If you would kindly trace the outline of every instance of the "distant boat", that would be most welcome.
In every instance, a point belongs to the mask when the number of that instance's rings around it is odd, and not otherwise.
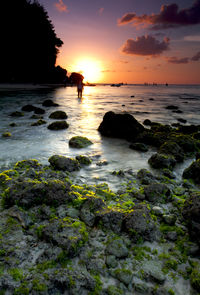
[[[92,83],[87,82],[83,84],[85,85],[83,86],[96,86],[96,84],[92,84]]]
[[[115,84],[111,84],[111,87],[119,87],[123,85],[123,83],[119,83]]]

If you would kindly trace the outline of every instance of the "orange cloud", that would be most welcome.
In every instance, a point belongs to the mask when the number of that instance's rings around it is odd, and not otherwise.
[[[54,4],[56,8],[59,12],[68,12],[68,9],[66,5],[64,4],[63,0],[57,0],[59,1]]]

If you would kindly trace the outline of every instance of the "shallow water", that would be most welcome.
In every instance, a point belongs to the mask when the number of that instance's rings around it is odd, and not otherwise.
[[[114,188],[119,182],[123,182],[123,178],[119,181],[118,177],[111,175],[112,170],[127,170],[131,169],[135,173],[141,168],[150,168],[146,160],[156,151],[151,149],[146,153],[141,153],[129,149],[129,143],[123,140],[101,137],[97,130],[105,112],[109,111],[120,112],[129,112],[141,123],[146,119],[166,124],[176,123],[178,118],[183,118],[187,120],[187,124],[200,124],[200,86],[154,86],[124,85],[119,88],[107,86],[85,87],[82,100],[77,98],[76,88],[72,87],[52,89],[22,90],[0,90],[0,134],[6,131],[12,132],[12,137],[8,138],[4,138],[0,137],[0,167],[4,168],[15,162],[23,159],[34,158],[38,159],[42,164],[48,164],[48,159],[51,155],[56,154],[73,157],[80,154],[94,156],[93,164],[75,175],[84,182],[98,183],[104,181],[108,182]],[[53,121],[47,117],[50,113],[56,110],[64,110],[68,115],[69,128],[62,131],[51,131],[47,129],[47,125],[36,127],[29,126],[36,120],[30,119],[32,113],[24,113],[25,117],[15,118],[10,117],[9,114],[16,110],[20,111],[22,106],[29,104],[40,107],[42,103],[46,99],[51,99],[58,103],[59,107],[45,108],[46,112],[43,119],[49,123]],[[94,144],[87,148],[79,150],[73,149],[68,146],[69,139],[75,135],[87,136]],[[178,114],[164,108],[172,104],[177,106],[184,113]],[[190,160],[181,165],[176,168],[177,178],[181,175],[183,168],[192,161]],[[109,165],[103,166],[99,166],[95,164],[99,161],[107,161]],[[8,126],[11,122],[15,122],[18,126],[14,127]]]

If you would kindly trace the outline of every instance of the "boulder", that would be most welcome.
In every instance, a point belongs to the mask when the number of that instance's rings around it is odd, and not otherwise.
[[[200,184],[200,159],[199,159],[195,161],[194,161],[189,167],[184,170],[183,174],[183,178],[190,179],[192,179],[196,184]]]
[[[69,146],[75,148],[84,148],[92,144],[93,144],[88,138],[80,136],[76,136],[72,137],[69,141]]]
[[[146,118],[143,122],[143,124],[147,126],[151,126],[152,124],[151,120],[147,119]]]
[[[144,193],[146,198],[149,202],[156,203],[164,203],[169,201],[170,199],[170,193],[171,193],[169,189],[166,184],[157,183],[153,183],[153,184],[148,185],[145,187],[144,188]]]
[[[103,120],[98,128],[98,130],[103,136],[121,138],[129,140],[134,139],[140,132],[144,131],[144,127],[131,115],[127,113],[128,114],[115,114],[115,113],[111,111],[109,112],[108,112],[104,115]]]
[[[43,125],[47,123],[45,120],[40,119],[36,122],[31,124],[31,126],[38,126]]]
[[[47,128],[50,130],[61,130],[66,129],[70,126],[69,125],[66,121],[56,121],[54,122],[50,124],[49,124]]]
[[[21,110],[27,112],[31,112],[35,111],[35,107],[32,105],[27,105],[23,106]]]
[[[182,162],[184,159],[184,152],[183,150],[176,142],[172,141],[166,141],[161,147],[160,145],[159,152],[160,154],[173,155],[177,162]]]
[[[147,185],[151,183],[156,181],[156,177],[149,171],[146,169],[140,169],[137,174],[137,179],[139,179],[141,183],[142,184]]]
[[[149,158],[148,162],[153,168],[158,169],[166,168],[171,169],[175,166],[176,162],[176,161],[173,156],[169,156],[157,153],[155,153]]]
[[[133,143],[128,147],[131,149],[143,152],[147,152],[148,150],[148,146],[142,143]]]
[[[76,159],[80,164],[81,165],[89,165],[93,162],[92,161],[89,157],[81,155],[77,156],[76,155]]]
[[[80,165],[78,161],[76,159],[68,158],[64,156],[56,155],[52,155],[48,160],[52,167],[56,170],[61,170],[70,172],[74,171],[78,171],[80,169]]]
[[[58,104],[54,102],[50,99],[46,100],[42,103],[42,106],[49,107],[55,107],[60,106]]]
[[[10,123],[9,126],[12,127],[16,127],[17,125],[17,124],[13,122],[14,123]]]
[[[43,204],[54,206],[57,206],[61,204],[66,202],[69,198],[68,194],[70,190],[70,186],[66,181],[65,183],[59,180],[50,180],[42,182],[36,181],[30,179],[28,180],[24,180],[22,181],[18,180],[13,183],[8,189],[4,197],[3,204],[4,202],[4,207],[8,208],[16,204],[25,208],[31,208],[31,207]]]
[[[37,114],[44,114],[45,112],[45,110],[41,108],[35,107],[34,108],[34,113]]]
[[[156,226],[150,215],[149,209],[148,209],[146,205],[140,204],[133,208],[133,211],[126,216],[124,224],[124,228],[129,234],[133,239],[135,243],[136,242],[142,238],[143,240],[152,241],[155,239],[155,234]]]
[[[39,234],[39,238],[40,238],[51,244],[61,247],[65,252],[67,256],[72,257],[76,256],[78,253],[80,249],[85,243],[88,239],[88,233],[87,233],[85,224],[79,220],[73,219],[69,217],[66,217],[62,219],[55,219],[51,220],[48,224],[43,226],[40,230]]]
[[[192,238],[199,244],[200,244],[200,193],[198,192],[194,192],[196,193],[191,193],[190,197],[185,201],[184,206],[182,212],[182,214],[184,218],[189,229],[189,233]]]
[[[105,209],[107,210],[100,211],[98,215],[99,220],[103,227],[104,227],[107,229],[111,230],[116,233],[119,234],[122,228],[122,224],[124,219],[124,213],[117,211],[113,210],[109,210]]]
[[[67,119],[68,118],[67,114],[63,111],[56,111],[52,113],[51,113],[49,117],[51,119],[55,119],[57,120],[62,119],[60,120]]]
[[[20,117],[24,116],[24,113],[22,112],[17,111],[13,112],[9,115],[12,117]]]
[[[178,110],[178,106],[171,105],[167,105],[169,106],[165,107],[166,109],[173,110]]]

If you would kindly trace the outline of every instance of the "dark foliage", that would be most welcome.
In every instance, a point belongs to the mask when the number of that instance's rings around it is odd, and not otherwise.
[[[57,82],[65,79],[67,71],[59,67],[55,67],[56,58],[58,53],[58,48],[62,46],[63,42],[57,36],[55,32],[54,27],[46,11],[37,1],[19,0],[2,0],[0,6],[0,36],[1,40],[0,53],[1,62],[0,73],[0,82]]]

